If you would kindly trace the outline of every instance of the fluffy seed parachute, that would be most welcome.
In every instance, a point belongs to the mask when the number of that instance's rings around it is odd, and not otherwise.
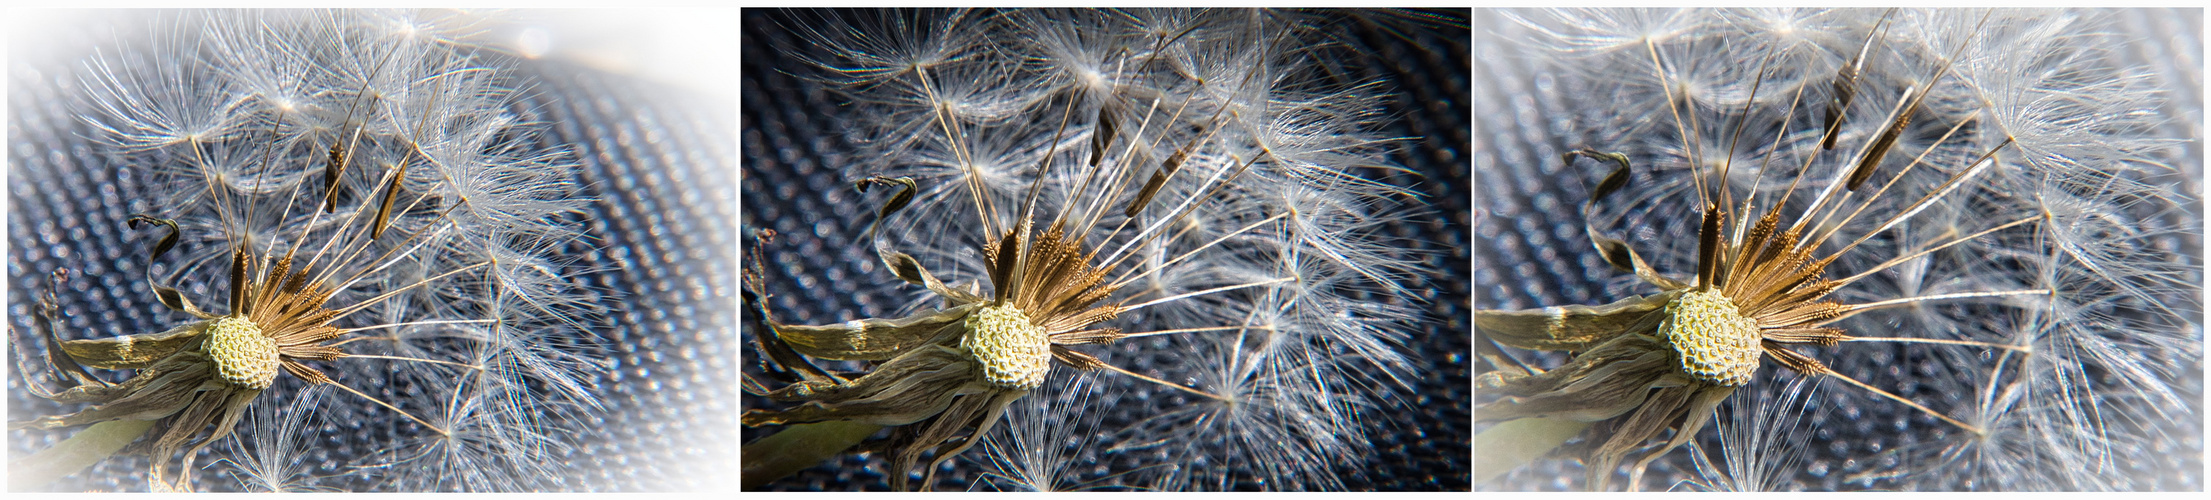
[[[1093,377],[1088,390],[1144,394],[1140,420],[1074,432],[1110,434],[1127,445],[1106,452],[1140,463],[1128,468],[1073,467],[1037,459],[1064,457],[1050,442],[993,440],[991,463],[1041,467],[1015,475],[1043,485],[1083,484],[1130,488],[1225,489],[1251,484],[1276,489],[1340,488],[1338,474],[1365,456],[1368,413],[1391,405],[1408,365],[1400,328],[1415,318],[1402,304],[1428,270],[1382,227],[1408,218],[1417,204],[1385,157],[1385,143],[1371,134],[1378,96],[1370,85],[1331,74],[1329,51],[1312,44],[1336,18],[1332,13],[1240,10],[970,11],[792,12],[787,25],[807,37],[824,81],[864,117],[854,134],[866,139],[845,170],[863,188],[890,186],[867,236],[877,263],[903,285],[927,291],[898,314],[813,326],[786,323],[765,284],[775,267],[755,264],[748,271],[747,302],[768,328],[750,334],[770,364],[747,374],[748,391],[779,401],[747,409],[745,424],[783,427],[746,448],[747,457],[784,457],[790,436],[852,421],[893,426],[888,439],[859,446],[885,452],[892,487],[937,488],[942,464],[988,440],[995,428],[1098,419],[1073,414],[1000,420],[1017,400],[1063,400],[1067,377]],[[785,262],[777,252],[761,251],[753,263]],[[746,480],[773,475],[748,463]],[[1049,429],[1015,428],[1006,435],[1032,435]],[[801,468],[823,460],[792,456]]]
[[[78,426],[77,438],[122,436],[122,453],[150,455],[149,489],[197,489],[224,470],[192,467],[202,451],[229,437],[265,443],[255,456],[219,460],[250,487],[430,490],[557,489],[576,421],[599,403],[582,378],[600,366],[578,343],[594,295],[571,283],[574,259],[562,253],[578,236],[569,215],[587,201],[575,195],[573,157],[558,144],[544,144],[513,106],[519,84],[479,42],[486,19],[466,13],[423,11],[200,11],[145,13],[145,33],[129,33],[86,60],[75,77],[84,99],[65,102],[92,144],[83,151],[114,170],[73,175],[116,180],[117,214],[44,214],[55,221],[113,221],[115,227],[67,228],[73,234],[119,232],[122,226],[159,232],[148,253],[94,252],[60,260],[35,302],[15,339],[20,363],[41,343],[45,370],[16,370],[25,393],[62,403],[14,406],[47,414],[11,423],[15,440]],[[58,298],[68,278],[99,284],[92,294],[138,289],[183,321],[165,331],[98,338],[70,326],[139,314],[122,310],[64,311]],[[35,488],[75,470],[45,470],[41,455],[11,463],[12,488]],[[299,421],[315,417],[346,425],[352,434],[328,437]],[[297,408],[241,427],[253,406]],[[88,439],[70,439],[49,452],[69,454]],[[130,482],[88,477],[87,483],[113,488]],[[330,452],[335,440],[354,453]]]

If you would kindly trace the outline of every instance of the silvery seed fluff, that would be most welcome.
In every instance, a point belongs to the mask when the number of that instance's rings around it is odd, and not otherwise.
[[[65,404],[14,404],[11,422],[11,440],[52,444],[73,433],[103,433],[134,421],[152,427],[121,453],[149,455],[150,473],[135,482],[153,489],[244,488],[467,490],[541,489],[559,483],[578,416],[595,410],[600,398],[584,379],[604,367],[577,342],[597,295],[573,284],[574,213],[587,201],[576,194],[574,158],[559,144],[546,144],[512,106],[528,83],[511,77],[479,39],[488,18],[468,13],[432,11],[183,11],[147,13],[157,28],[151,34],[121,33],[73,72],[53,75],[83,89],[83,99],[13,105],[67,107],[81,130],[97,147],[67,154],[116,169],[81,175],[120,178],[117,193],[47,193],[48,186],[11,185],[11,196],[105,196],[122,198],[134,214],[112,217],[115,227],[67,227],[68,233],[133,231],[143,246],[105,255],[72,255],[56,269],[13,269],[16,310],[12,339],[20,365],[10,389]],[[136,311],[62,310],[56,293],[83,293],[91,286],[151,297],[174,328],[152,332],[115,331],[113,319]],[[376,438],[358,454],[340,455],[317,443],[340,427]],[[84,214],[45,214],[48,221],[84,221]],[[92,469],[96,475],[138,467],[128,463]],[[241,435],[256,446],[215,446]],[[11,471],[22,472],[26,460],[13,454]],[[40,230],[48,245],[62,230]]]
[[[2202,96],[2136,55],[2138,29],[2176,13],[2128,11],[1841,9],[1482,11],[1480,131],[1495,139],[1478,158],[1483,211],[1477,277],[1477,343],[1483,363],[1476,417],[1486,426],[1541,419],[1591,425],[1556,453],[1483,484],[1496,489],[1716,489],[2113,490],[2192,489],[2201,481],[2201,214],[2192,186],[2202,179],[2198,132],[2181,119]]]
[[[748,312],[766,320],[746,332],[769,366],[748,365],[747,390],[773,401],[748,406],[746,426],[782,426],[781,434],[826,421],[892,426],[885,439],[860,446],[889,455],[883,473],[893,488],[979,486],[950,460],[985,449],[969,461],[999,467],[997,488],[1337,489],[1344,471],[1367,457],[1372,414],[1395,407],[1411,375],[1402,329],[1423,319],[1409,306],[1432,268],[1384,227],[1425,216],[1385,138],[1375,135],[1383,88],[1342,74],[1325,32],[1345,19],[1341,12],[1130,10],[792,12],[781,27],[800,33],[818,78],[861,117],[852,129],[862,148],[835,160],[863,191],[837,210],[870,210],[874,216],[856,244],[877,272],[913,293],[897,311],[852,311],[798,322],[766,282],[797,258],[763,230],[748,270]],[[1068,390],[1106,392],[1148,407],[1136,421],[1098,421],[1074,405],[1053,419],[1036,417],[1031,401],[1091,401]],[[1072,426],[1072,433],[1119,443],[1102,453],[1107,463],[1074,463],[1052,443],[996,436],[1039,436],[1039,426]],[[849,286],[855,275],[822,280],[800,274],[817,285]],[[755,443],[746,447],[748,460],[772,452]]]

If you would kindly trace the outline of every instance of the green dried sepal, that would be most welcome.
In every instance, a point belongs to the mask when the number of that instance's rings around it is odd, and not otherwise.
[[[765,394],[771,399],[805,402],[784,410],[750,410],[743,414],[742,423],[747,426],[773,425],[841,420],[889,426],[910,424],[944,412],[956,396],[984,392],[990,389],[976,377],[976,365],[958,350],[938,345],[920,347],[890,360],[866,375],[845,384],[800,383]]]
[[[1659,312],[1681,292],[1675,291],[1640,297],[1633,297],[1609,304],[1597,306],[1574,305],[1515,311],[1477,310],[1474,316],[1477,333],[1499,343],[1520,349],[1582,351],[1624,333],[1654,332],[1664,316]]]
[[[1628,487],[1631,492],[1640,486],[1641,478],[1649,463],[1694,438],[1711,419],[1719,403],[1732,394],[1735,388],[1696,383],[1657,390],[1631,415],[1618,420],[1602,443],[1588,450],[1585,459],[1587,479],[1592,491],[1610,490],[1609,483],[1622,460],[1648,448],[1648,442],[1666,435],[1670,429],[1674,437],[1661,447],[1646,453],[1630,468]],[[1601,425],[1591,431],[1593,435],[1605,426]]]
[[[1479,407],[1475,413],[1478,421],[1499,421],[1526,418],[1552,418],[1588,422],[1605,420],[1625,414],[1643,404],[1651,389],[1684,385],[1689,380],[1675,373],[1672,353],[1654,339],[1638,335],[1621,337],[1575,357],[1565,365],[1543,373],[1518,377],[1484,377],[1477,382],[1477,390],[1498,392],[1506,396]]]
[[[928,491],[935,485],[934,474],[944,462],[963,453],[989,435],[1009,404],[1028,394],[1026,390],[997,390],[993,389],[961,398],[946,410],[915,438],[913,442],[892,456],[893,470],[899,471],[891,477],[893,490],[907,491],[907,471],[913,470],[923,453],[933,450],[935,457],[924,470],[922,491]]]
[[[189,405],[205,383],[214,378],[209,360],[202,354],[194,352],[179,352],[143,369],[122,383],[105,386],[80,386],[57,395],[51,399],[66,402],[91,402],[99,405],[66,415],[41,417],[34,420],[10,423],[10,428],[54,429],[122,419],[154,420],[170,416]]]
[[[179,326],[164,332],[98,339],[73,340],[61,342],[61,348],[66,354],[82,365],[104,369],[142,369],[181,350],[205,331],[212,321],[199,321]]]
[[[961,331],[958,327],[978,305],[970,304],[929,313],[889,320],[871,318],[830,325],[807,326],[782,324],[769,321],[776,335],[798,353],[817,358],[835,360],[863,360],[878,361],[896,356],[917,346],[947,339]]]

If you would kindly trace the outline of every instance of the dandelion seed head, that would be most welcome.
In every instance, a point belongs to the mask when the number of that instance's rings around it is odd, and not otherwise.
[[[497,54],[471,42],[482,22],[429,11],[207,11],[160,13],[153,29],[116,38],[78,66],[85,93],[74,110],[104,163],[129,168],[120,196],[136,211],[175,223],[174,250],[154,251],[152,264],[114,268],[148,270],[137,290],[173,287],[208,315],[161,300],[205,320],[200,339],[178,356],[205,356],[208,376],[235,390],[218,410],[172,413],[220,417],[213,422],[185,421],[152,448],[155,475],[180,458],[188,466],[202,448],[229,436],[250,402],[295,397],[317,386],[345,386],[345,394],[318,400],[315,410],[352,427],[313,448],[329,457],[312,469],[349,477],[323,483],[351,488],[526,489],[548,484],[545,466],[574,437],[576,417],[599,402],[587,379],[599,367],[583,348],[596,297],[576,283],[577,210],[590,201],[577,195],[575,155],[543,138],[518,103],[528,84]],[[239,480],[279,485],[305,473],[278,469],[273,435],[300,431],[288,421],[258,419],[236,431],[261,443]],[[454,458],[476,464],[481,480],[421,481],[439,473],[428,448],[479,455]],[[450,431],[485,444],[448,447],[429,437]],[[192,469],[178,486],[189,488],[218,471]],[[144,262],[150,252],[131,248],[110,260]],[[60,337],[75,340],[86,334],[65,330]],[[254,305],[264,297],[289,303]]]
[[[1127,309],[1087,324],[1020,311],[1036,322],[1056,324],[1026,357],[1088,369],[1037,371],[1037,382],[1001,386],[1030,391],[1009,409],[1050,394],[1056,380],[1083,375],[1144,409],[1074,430],[1116,442],[1088,472],[1032,473],[1053,456],[1050,442],[990,440],[987,463],[1006,471],[1005,485],[1026,488],[1068,484],[1175,489],[1293,489],[1341,487],[1378,411],[1409,385],[1405,325],[1421,319],[1404,302],[1432,268],[1386,229],[1424,216],[1388,137],[1376,133],[1388,89],[1343,70],[1327,27],[1345,20],[1331,12],[1164,9],[1160,10],[793,13],[791,27],[824,56],[810,54],[840,104],[855,113],[848,130],[865,145],[843,169],[845,179],[909,178],[919,185],[870,231],[873,249],[909,255],[942,284],[905,302],[902,315],[949,313],[986,281],[1004,295],[1002,238],[1025,224],[1058,230],[1102,271],[1098,303]],[[880,63],[902,24],[971,28],[892,44],[902,47],[962,46],[923,68]],[[1036,335],[997,326],[1001,313],[979,306],[962,318],[964,341],[978,358],[1001,357],[989,338]],[[1008,418],[1011,435],[1036,435],[1042,422]],[[1064,340],[1113,335],[1141,336],[1092,345]],[[1027,371],[980,376],[998,385]],[[868,206],[886,200],[870,192]]]

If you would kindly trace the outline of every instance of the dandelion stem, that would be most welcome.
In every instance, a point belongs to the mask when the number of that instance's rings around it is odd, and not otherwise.
[[[1231,401],[1229,398],[1191,388],[1175,383],[1130,371],[1110,364],[1100,363],[1099,366],[1133,377],[1209,398],[1225,402]]]
[[[2040,219],[2040,216],[2029,216],[1944,243],[1944,244],[1892,259],[1861,273],[1840,280],[1840,282],[1846,284],[1922,256],[2001,230],[2013,227]]]
[[[8,491],[13,492],[29,491],[47,485],[62,477],[74,474],[105,459],[137,439],[152,427],[155,421],[149,420],[121,419],[95,424],[52,447],[8,464]]]
[[[420,362],[439,364],[467,368],[477,370],[484,370],[482,366],[446,361],[396,356],[370,355],[364,354],[345,354],[343,358],[358,358],[379,359]]]
[[[348,333],[396,327],[447,324],[483,324],[496,323],[497,320],[433,320],[393,323],[367,326],[341,330],[342,333]],[[391,339],[394,337],[372,337],[382,339]],[[358,338],[346,341],[358,340]]]
[[[1814,326],[1829,324],[1849,318],[1866,311],[1912,304],[1922,302],[1957,299],[2031,295],[2048,295],[2053,293],[2049,290],[2012,290],[2014,291],[1972,292],[1908,297],[1868,303],[1851,305],[1842,314],[1814,323]]]
[[[1940,344],[1998,348],[2003,349],[2022,352],[2031,352],[2028,348],[2020,346],[1972,341],[1921,338],[1901,337],[1852,337],[1842,340],[1849,342],[1888,342]]]
[[[1541,418],[1525,418],[1500,423],[1475,436],[1476,483],[1484,482],[1515,470],[1552,451],[1592,424],[1564,419]]]
[[[930,81],[927,68],[916,68],[915,77],[920,83],[933,107],[932,114],[940,128],[945,134],[946,142],[953,151],[964,173],[970,196],[986,229],[986,239],[994,239],[1004,234],[997,226],[995,213],[986,197],[981,174],[977,169],[971,152],[964,141],[964,129],[956,124],[949,104],[941,98]]]
[[[1196,210],[1196,205],[1215,196],[1258,162],[1261,156],[1255,156],[1247,161],[1242,161],[1234,171],[1218,172],[1201,183],[1202,194],[1186,199],[1173,210],[1170,216],[1142,229],[1138,234],[1117,248],[1115,252],[1105,260],[1109,267],[1114,266],[1130,255],[1130,251],[1158,237],[1160,229],[1179,222]],[[1116,235],[1134,219],[1127,219],[1110,234]],[[1262,149],[1262,155],[1271,155],[1272,153]]]
[[[1249,326],[1240,325],[1236,326],[1207,327],[1166,330],[1128,334],[1124,334],[1119,337],[1123,339],[1152,336],[1185,333],[1189,333],[1209,331],[1225,331],[1234,330],[1257,329],[1273,330],[1273,328],[1268,326]]]
[[[1834,377],[1878,395],[1885,397],[1916,409],[1978,435],[1985,434],[1981,429],[1935,411],[1908,399],[1896,395],[1881,389],[1836,372],[1830,368],[1820,374]]]
[[[2012,290],[2014,291],[1972,292],[1908,297],[1868,303],[1852,305],[1844,314],[1818,323],[1826,324],[1850,317],[1862,312],[1871,310],[1898,306],[1921,302],[1956,299],[2030,295],[2047,295],[2051,292],[2047,290]]]
[[[783,430],[745,445],[740,482],[743,489],[752,490],[801,470],[818,465],[851,447],[884,427],[880,425],[849,421],[825,421],[821,422],[786,426]]]
[[[1957,176],[1951,178],[1933,192],[1926,195],[1905,210],[1879,227],[1846,246],[1842,251],[1846,251],[1904,222],[1937,202],[1995,164],[1993,156],[2000,149],[2010,143],[2008,138],[2004,143],[1986,153],[1982,158]],[[1966,125],[1962,122],[1958,127]]]
[[[1646,38],[1644,44],[1653,64],[1653,72],[1657,76],[1666,95],[1666,100],[1675,122],[1677,133],[1689,139],[1686,143],[1691,145],[1687,152],[1691,163],[1701,169],[1702,161],[1701,138],[1693,131],[1697,128],[1684,121],[1682,106],[1689,100],[1673,94],[1673,83],[1665,72],[1665,65],[1656,47],[1656,41]],[[1693,171],[1691,176],[1699,201],[1699,208],[1710,206],[1703,176]],[[1693,121],[1694,109],[1692,108],[1689,119]]]
[[[327,383],[399,413],[403,416],[437,432],[441,435],[451,435],[448,431],[382,400],[369,395],[332,380]]]
[[[1211,289],[1183,294],[1151,301],[1134,306],[1122,308],[1122,312],[1131,311],[1153,305],[1191,297],[1246,288],[1294,281],[1297,278],[1279,278],[1273,280]]]
[[[1760,64],[1757,78],[1753,83],[1750,95],[1745,101],[1735,127],[1736,131],[1729,140],[1726,154],[1717,177],[1721,207],[1732,204],[1731,182],[1726,182],[1732,171],[1732,164],[1735,157],[1736,146],[1740,141],[1743,134],[1749,127],[1742,126],[1751,118],[1751,109],[1756,101],[1758,91],[1769,74],[1768,68],[1778,54],[1768,55]],[[1745,221],[1751,218],[1747,211],[1739,219]]]
[[[1871,195],[1859,207],[1815,241],[1824,241],[1874,205],[1889,189],[1905,179],[1906,174],[1924,163],[1926,157],[1947,142],[1960,130],[1977,120],[1967,119],[1959,122],[1926,148]],[[1912,216],[1917,211],[1911,211],[1900,215],[1880,228],[1868,233],[1852,244],[1860,243],[1879,234],[1895,224]],[[1951,180],[1962,181],[1978,174],[1981,165],[1992,163],[1983,161],[1975,164],[1965,172]],[[1941,196],[1948,191],[1941,191],[1931,196]]]
[[[236,221],[230,215],[237,212],[228,209],[229,204],[220,186],[226,181],[221,174],[209,169],[209,162],[205,156],[199,136],[195,134],[188,137],[186,142],[192,152],[194,164],[199,168],[200,175],[209,181],[207,185],[210,196],[214,201],[224,231],[223,235],[227,241],[236,242],[244,241],[233,231],[247,231],[239,227]]]
[[[378,340],[397,341],[399,337],[391,336],[380,336],[378,337],[356,337],[325,345],[329,347],[338,347],[358,341],[367,340]],[[354,330],[347,330],[348,333]]]
[[[1158,266],[1158,268],[1166,268],[1174,265],[1222,242],[1252,230],[1263,225],[1284,218],[1290,214],[1283,212],[1238,229],[1170,260]],[[1118,288],[1135,280],[1138,275],[1135,270],[1143,268],[1139,266],[1131,266],[1129,274],[1109,287]]]
[[[361,302],[340,312],[336,317],[331,318],[330,322],[342,318],[367,307],[381,302],[400,293],[464,272],[488,265],[490,262],[482,262],[441,274],[437,276],[425,279],[398,289],[394,289],[376,297]]]

